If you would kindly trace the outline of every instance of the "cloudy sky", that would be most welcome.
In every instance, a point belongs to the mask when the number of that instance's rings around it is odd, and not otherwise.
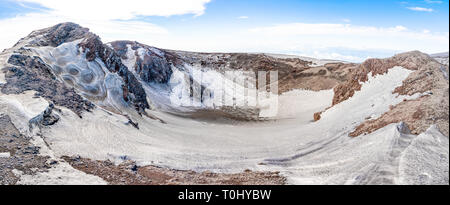
[[[0,49],[10,47],[33,30],[51,26],[58,23],[70,21],[89,28],[100,36],[104,42],[116,40],[134,40],[150,45],[162,48],[182,50],[212,52],[264,52],[303,55],[312,57],[336,59],[359,62],[369,57],[386,57],[399,52],[415,50],[431,53],[448,51],[449,43],[449,0],[398,0],[379,0],[375,1],[361,0],[264,0],[259,1],[253,0],[128,0],[124,1],[98,0],[0,0]]]

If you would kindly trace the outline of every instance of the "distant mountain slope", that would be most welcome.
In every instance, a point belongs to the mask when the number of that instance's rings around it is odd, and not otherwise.
[[[441,53],[431,54],[430,56],[435,59],[439,62],[443,64],[448,66],[449,64],[449,52],[445,52]]]
[[[430,56],[434,58],[439,57],[449,57],[449,52],[444,52],[440,53],[430,54]]]

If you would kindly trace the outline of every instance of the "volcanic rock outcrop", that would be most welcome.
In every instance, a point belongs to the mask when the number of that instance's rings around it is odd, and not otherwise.
[[[129,47],[133,50],[136,57],[135,59],[135,65],[128,69],[133,69],[144,82],[167,83],[172,75],[172,70],[171,65],[176,64],[169,59],[173,59],[173,54],[165,51],[136,42],[126,41],[117,41],[109,43],[112,47],[118,53],[122,59],[126,60],[130,60],[131,56],[127,56],[128,48]]]
[[[12,55],[7,61],[13,66],[2,68],[2,70],[5,74],[5,78],[7,82],[1,89],[2,92],[6,94],[17,94],[29,90],[33,90],[37,91],[36,95],[44,97],[57,105],[67,107],[79,115],[84,111],[88,111],[93,108],[93,104],[79,95],[74,89],[66,86],[55,78],[57,77],[52,72],[50,67],[42,61],[41,57],[26,55],[25,49],[23,49]]]
[[[71,92],[69,86],[64,86],[56,80],[59,75],[65,82],[87,93],[96,95],[103,90],[106,85],[101,85],[89,86],[95,76],[92,72],[93,69],[86,66],[91,66],[90,62],[97,63],[97,59],[106,67],[109,72],[118,74],[121,78],[123,82],[121,89],[123,93],[123,100],[132,104],[135,109],[140,113],[149,108],[145,92],[140,84],[132,73],[128,71],[127,67],[123,65],[121,59],[114,50],[102,43],[99,37],[92,33],[87,29],[73,23],[63,23],[52,27],[32,32],[29,36],[21,39],[16,45],[21,47],[10,57],[9,61],[12,65],[38,68],[42,70],[32,74],[33,70],[22,71],[18,74],[15,74],[16,78],[9,77],[13,74],[7,74],[8,84],[14,85],[4,87],[5,92],[12,92],[5,89],[12,87],[18,87],[14,89],[29,89],[33,87],[41,89],[39,92],[43,92],[47,89],[42,90],[44,88],[61,90],[56,94],[54,90],[51,94],[47,90],[44,94],[46,97],[53,98],[55,104],[68,107],[80,114],[82,109],[88,110],[92,105],[86,100],[80,98],[78,94]],[[83,55],[89,65],[72,64],[68,64],[72,59],[66,52],[72,52],[68,46],[64,47],[65,43],[79,42],[76,46],[78,49],[76,55]],[[23,82],[19,87],[12,83],[18,80],[15,78],[38,82],[43,85],[35,85],[30,82]],[[46,47],[49,52],[41,55],[41,53],[36,54],[32,48]],[[38,76],[45,76],[43,78],[54,80],[53,84],[38,80]],[[82,82],[77,85],[79,86],[74,85],[75,78],[79,75]],[[69,75],[61,75],[66,70]],[[76,100],[64,102],[74,97]],[[81,105],[80,102],[85,102],[86,105]],[[16,69],[9,69],[11,73]],[[42,60],[40,56],[46,56]],[[27,75],[19,75],[24,72]],[[65,70],[60,67],[66,66]],[[79,70],[87,71],[84,73]],[[84,69],[79,67],[87,67]]]

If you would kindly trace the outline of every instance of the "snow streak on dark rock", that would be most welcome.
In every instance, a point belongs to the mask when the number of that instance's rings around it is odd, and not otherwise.
[[[37,92],[36,95],[41,96],[59,106],[65,107],[71,110],[80,116],[83,111],[90,111],[94,106],[92,103],[86,100],[75,92],[75,90],[66,86],[62,82],[58,81],[51,71],[51,68],[38,57],[19,54],[14,54],[9,58],[8,63],[15,66],[8,67],[1,69],[5,74],[5,78],[7,82],[1,89],[1,92],[8,94],[17,94],[25,92],[23,91],[33,90]]]

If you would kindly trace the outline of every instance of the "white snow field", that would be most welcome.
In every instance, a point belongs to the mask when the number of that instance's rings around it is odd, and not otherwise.
[[[401,133],[402,123],[389,125],[373,133],[352,138],[347,135],[368,117],[375,118],[388,111],[390,105],[395,105],[406,99],[415,99],[421,95],[401,96],[392,93],[412,71],[399,67],[394,67],[385,74],[373,77],[369,73],[369,79],[353,97],[325,111],[320,121],[312,122],[313,114],[330,106],[333,98],[333,90],[316,91],[296,90],[279,95],[279,113],[274,120],[258,122],[199,120],[177,116],[156,109],[147,112],[161,119],[166,123],[140,116],[131,111],[126,114],[139,124],[139,130],[127,124],[128,118],[118,114],[112,113],[97,106],[92,112],[84,112],[82,119],[68,109],[61,107],[62,113],[57,113],[61,118],[55,125],[41,130],[43,138],[28,130],[28,120],[43,111],[49,103],[41,98],[33,98],[31,92],[18,95],[8,95],[0,94],[0,112],[9,112],[13,122],[20,131],[29,135],[37,145],[47,147],[42,153],[57,158],[64,156],[79,156],[96,160],[110,159],[119,164],[124,159],[133,159],[140,165],[156,165],[175,169],[229,173],[240,172],[249,169],[256,171],[278,171],[287,178],[289,184],[432,184],[441,183],[448,184],[449,139],[442,134],[433,126],[419,136]],[[98,100],[93,103],[124,111],[119,98],[112,98],[120,93],[118,78],[106,71],[101,64],[87,66],[98,70],[94,77],[101,80],[85,82],[81,79],[72,79],[76,87],[87,90],[86,97]],[[34,177],[22,175],[20,183],[82,183],[103,184],[104,180],[77,171],[63,163],[58,167]],[[54,65],[65,66],[73,65],[81,67],[82,56],[62,50],[67,44],[57,50],[42,50],[34,52],[46,57],[45,61]],[[168,106],[170,93],[162,94],[154,86],[150,85],[145,88],[148,96],[152,103]],[[55,59],[50,59],[52,55],[69,56],[77,61],[59,62]],[[101,92],[88,93],[87,85],[97,86]],[[66,176],[59,181],[54,178],[62,175]],[[0,81],[4,78],[0,72]],[[109,74],[112,81],[107,81]]]

